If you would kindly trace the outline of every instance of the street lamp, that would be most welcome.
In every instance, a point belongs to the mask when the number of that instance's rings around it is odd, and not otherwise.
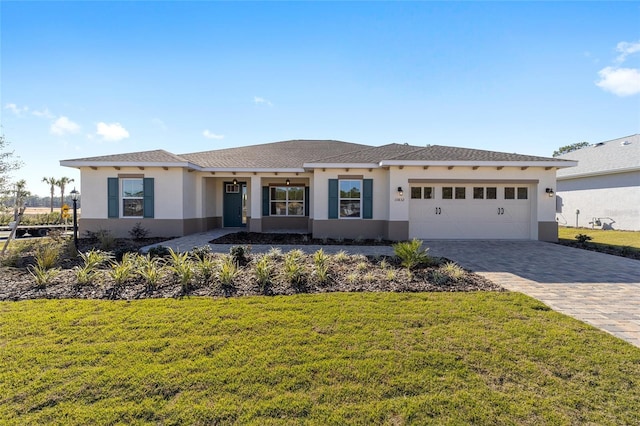
[[[77,223],[77,203],[80,193],[80,192],[75,189],[75,186],[74,188],[70,193],[71,198],[73,202],[73,227],[74,245],[77,252],[78,248],[78,238],[77,234],[78,230]]]

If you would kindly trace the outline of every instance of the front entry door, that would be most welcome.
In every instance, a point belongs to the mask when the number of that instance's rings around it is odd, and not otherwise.
[[[235,184],[231,182],[225,182],[224,185],[223,210],[223,227],[240,227],[245,226],[246,222],[244,218],[244,203],[246,191],[246,183],[242,182],[239,182]]]

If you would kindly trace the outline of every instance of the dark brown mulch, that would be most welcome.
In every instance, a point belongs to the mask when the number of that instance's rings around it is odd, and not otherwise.
[[[286,295],[302,293],[349,292],[437,292],[504,291],[501,287],[474,273],[467,271],[458,279],[443,278],[441,267],[448,259],[433,259],[432,264],[409,271],[398,264],[398,260],[394,257],[353,255],[343,256],[329,256],[328,261],[328,279],[320,282],[312,255],[302,255],[297,263],[302,267],[301,280],[292,285],[286,271],[285,260],[286,254],[275,250],[268,255],[273,268],[273,275],[268,285],[260,288],[255,273],[255,264],[263,255],[249,254],[247,264],[241,267],[230,285],[222,285],[215,270],[211,276],[206,276],[200,271],[194,258],[196,272],[188,287],[182,287],[177,279],[167,269],[163,269],[162,277],[155,288],[149,288],[140,276],[133,274],[124,285],[117,286],[109,274],[109,267],[105,266],[98,273],[92,283],[85,285],[77,285],[74,267],[80,265],[81,261],[65,252],[58,263],[60,271],[46,286],[38,287],[27,266],[35,264],[34,252],[21,253],[13,266],[0,267],[0,300],[53,299],[69,298],[80,299],[108,299],[127,300],[147,298],[169,298],[191,296],[221,297],[259,295]],[[162,241],[162,239],[147,239],[139,241],[118,240],[114,246],[115,251],[135,251],[137,248]],[[99,241],[84,239],[78,244],[83,251],[102,248]],[[213,261],[220,262],[228,255],[221,254],[211,254]],[[240,244],[257,244],[257,241],[244,241]]]
[[[352,239],[312,238],[312,234],[288,233],[262,233],[241,231],[236,233],[231,233],[210,241],[211,244],[229,244],[246,245],[251,244],[274,245],[345,245],[350,246],[354,245],[359,246],[387,246],[392,244],[392,241],[380,239]]]

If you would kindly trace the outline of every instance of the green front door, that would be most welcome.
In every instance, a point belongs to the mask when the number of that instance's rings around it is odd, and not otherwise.
[[[246,204],[246,183],[240,182],[234,184],[231,182],[225,182],[224,185],[223,210],[223,227],[240,227],[245,226],[246,222],[245,208]]]

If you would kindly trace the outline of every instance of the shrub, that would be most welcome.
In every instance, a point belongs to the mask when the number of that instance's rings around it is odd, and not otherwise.
[[[318,267],[325,266],[329,258],[329,256],[324,252],[322,248],[318,250],[313,254],[313,260],[314,264]]]
[[[142,226],[140,222],[137,222],[134,226],[129,232],[130,237],[135,240],[140,240],[146,238],[150,233],[150,231]]]
[[[193,248],[191,252],[191,255],[195,258],[199,260],[201,260],[212,255],[212,251],[210,246],[208,245],[204,245],[202,246]]]
[[[348,255],[344,250],[341,250],[334,255],[334,259],[338,262],[343,263],[349,260],[349,256]]]
[[[114,280],[116,286],[122,286],[133,277],[136,267],[138,255],[133,253],[125,253],[123,256],[121,261],[113,263],[110,271],[109,272],[110,277]]]
[[[579,243],[584,244],[593,239],[592,238],[592,237],[588,235],[584,234],[579,234],[575,236],[576,239]]]
[[[448,262],[443,265],[439,267],[439,271],[449,277],[452,281],[457,281],[463,277],[465,273],[464,269],[460,266],[453,262]]]
[[[59,246],[53,243],[43,243],[36,246],[35,256],[36,262],[38,267],[44,270],[53,268],[56,264],[59,258],[60,248]]]
[[[263,255],[256,263],[254,271],[259,286],[262,292],[265,292],[268,287],[271,283],[273,272],[273,266],[270,260],[268,255]]]
[[[388,269],[386,272],[386,280],[390,282],[392,282],[396,280],[396,272],[392,269]]]
[[[158,245],[149,249],[148,252],[149,256],[153,258],[156,257],[169,257],[170,255],[170,248],[162,245]]]
[[[30,265],[28,269],[29,272],[35,280],[37,288],[43,288],[51,282],[60,272],[60,268],[45,268],[38,264],[39,265],[34,266]]]
[[[235,279],[238,273],[238,268],[237,264],[233,258],[230,255],[225,257],[219,266],[218,274],[218,278],[220,283],[222,287],[227,289],[232,288]]]
[[[395,254],[400,260],[401,265],[408,269],[412,269],[422,265],[430,264],[431,258],[426,254],[429,248],[422,248],[422,241],[414,238],[413,240],[406,242],[400,242],[392,245]]]
[[[169,270],[173,272],[174,276],[179,280],[183,293],[186,293],[190,288],[194,273],[193,268],[193,264],[189,257],[189,252],[181,253],[174,252],[172,249],[169,249],[170,255],[169,266]]]
[[[329,280],[330,278],[328,265],[324,264],[318,265],[316,264],[313,272],[313,276],[318,284],[322,285],[326,284]]]
[[[94,233],[95,239],[96,237],[100,244],[100,249],[104,251],[108,251],[112,250],[115,246],[116,242],[115,238],[109,230],[100,229]]]
[[[93,283],[98,273],[97,269],[101,266],[112,260],[111,254],[93,249],[88,252],[79,254],[83,261],[83,265],[74,267],[77,283],[83,285]]]
[[[356,266],[356,270],[359,272],[363,272],[369,269],[369,264],[366,262],[362,262],[361,260]]]
[[[144,281],[148,290],[152,290],[156,289],[159,282],[163,275],[163,263],[162,258],[152,257],[148,254],[139,258],[137,272]]]
[[[287,282],[296,287],[303,285],[305,280],[305,268],[302,259],[303,251],[295,249],[297,250],[292,250],[285,255],[284,264],[284,271]]]
[[[207,285],[211,280],[215,272],[217,265],[213,258],[210,254],[202,254],[200,255],[196,255],[195,267],[199,277],[200,277],[200,281],[203,285]]]
[[[245,266],[249,261],[248,257],[250,250],[250,246],[233,246],[230,250],[230,254],[231,258],[236,265],[237,266]]]
[[[444,273],[440,270],[433,270],[431,274],[431,280],[434,284],[439,285],[443,285],[448,283],[450,279],[448,275]]]

